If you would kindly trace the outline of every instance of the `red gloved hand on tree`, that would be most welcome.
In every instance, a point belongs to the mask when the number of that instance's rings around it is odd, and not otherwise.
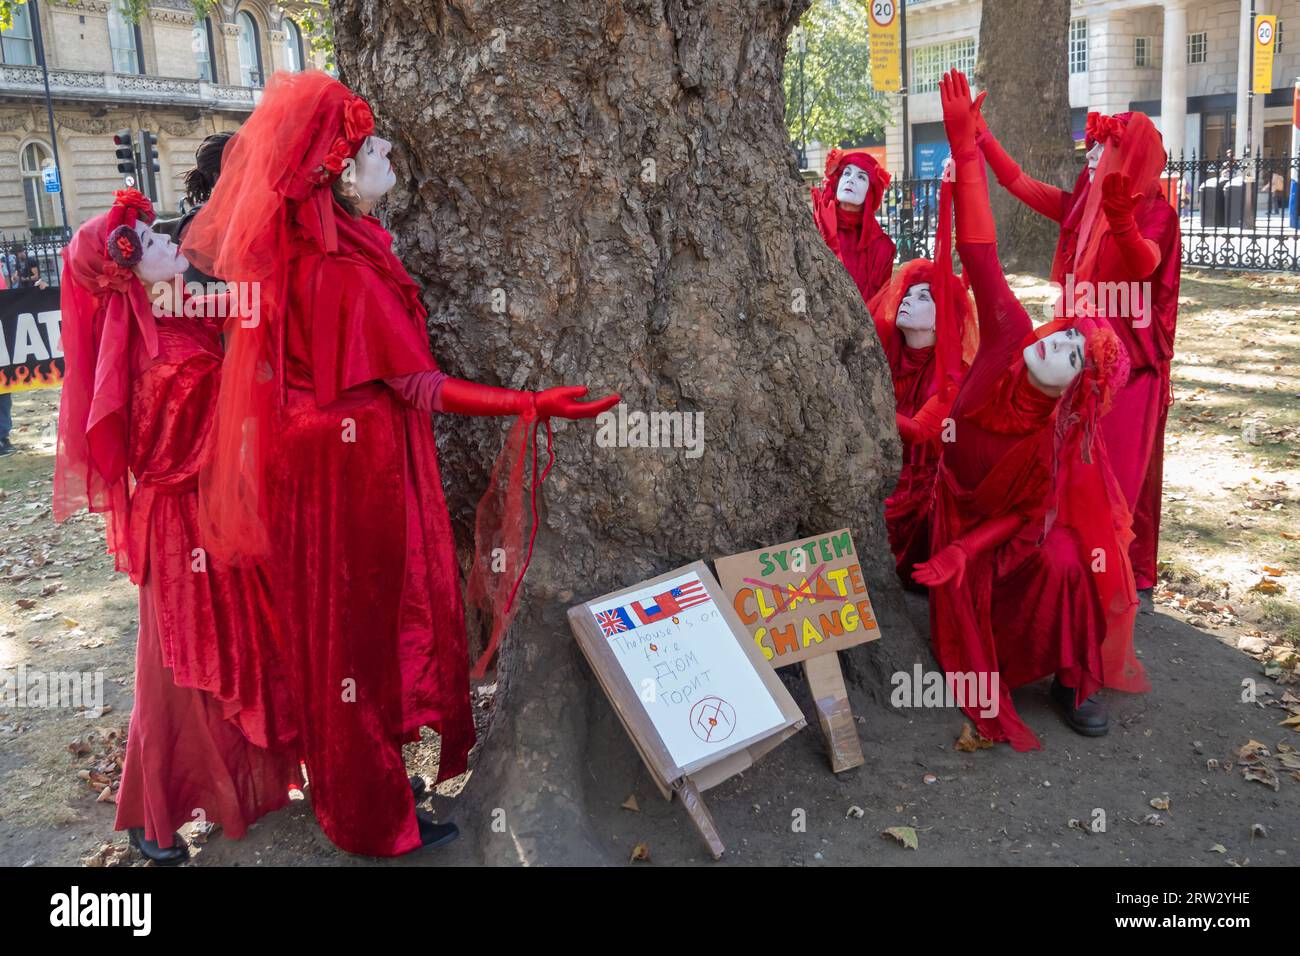
[[[948,545],[931,557],[928,561],[917,564],[913,571],[913,579],[918,583],[928,587],[936,587],[950,582],[959,587],[963,581],[968,558],[966,553],[958,543],[954,543]]]

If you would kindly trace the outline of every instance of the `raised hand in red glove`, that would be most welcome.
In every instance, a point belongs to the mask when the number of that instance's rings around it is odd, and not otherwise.
[[[961,71],[954,69],[940,79],[940,93],[944,126],[955,161],[977,153],[975,137],[981,128],[986,128],[981,111],[984,94],[972,102],[969,82]]]
[[[956,586],[960,586],[964,578],[968,558],[966,553],[958,543],[953,543],[948,545],[932,556],[928,561],[917,564],[913,571],[913,577],[916,582],[928,587],[936,587],[951,582]]]
[[[1141,193],[1134,193],[1129,175],[1113,171],[1105,177],[1102,184],[1102,208],[1112,226],[1129,224],[1137,204],[1142,198]]]

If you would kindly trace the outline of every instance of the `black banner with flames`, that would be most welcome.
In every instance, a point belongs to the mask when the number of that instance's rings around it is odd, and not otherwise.
[[[0,291],[0,393],[58,386],[63,381],[64,361],[61,345],[60,289],[23,288]]]

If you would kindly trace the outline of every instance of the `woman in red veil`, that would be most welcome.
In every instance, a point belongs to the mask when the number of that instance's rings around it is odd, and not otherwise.
[[[891,177],[868,152],[860,150],[842,151],[836,148],[827,153],[823,185],[811,189],[814,218],[821,236],[852,277],[865,303],[869,303],[889,281],[896,252],[895,245],[876,220],[875,213],[880,207]]]
[[[961,279],[951,269],[951,182],[945,179],[940,190],[940,211],[934,261],[919,258],[902,266],[870,307],[876,331],[889,363],[896,402],[896,421],[905,449],[898,483],[885,504],[886,527],[898,574],[905,587],[916,588],[912,574],[915,565],[928,559],[930,552],[930,510],[945,425],[957,388],[979,345],[973,302]]]
[[[117,808],[116,829],[129,829],[132,844],[161,866],[182,862],[189,853],[174,831],[195,819],[220,824],[228,837],[239,838],[258,817],[287,804],[290,786],[301,781],[285,685],[279,681],[273,607],[264,578],[254,569],[230,569],[205,551],[199,531],[197,482],[200,463],[211,437],[222,360],[217,329],[151,298],[143,280],[169,282],[187,266],[170,241],[144,227],[154,218],[149,200],[135,190],[118,191],[110,211],[83,224],[65,250],[61,292],[65,361],[54,485],[54,516],[59,522],[82,508],[105,514],[109,552],[138,586],[140,611],[134,702]]]
[[[940,82],[944,119],[956,167],[957,248],[976,299],[981,344],[951,408],[956,441],[945,444],[939,468],[933,516],[932,559],[916,568],[915,579],[931,588],[931,637],[936,657],[982,737],[1025,750],[1039,747],[1038,739],[1016,714],[1011,689],[1055,674],[1052,692],[1072,729],[1087,735],[1102,735],[1109,728],[1103,705],[1092,696],[1103,686],[1134,692],[1148,689],[1131,643],[1135,602],[1129,557],[1130,517],[1109,465],[1098,421],[1127,373],[1127,358],[1112,330],[1083,319],[1077,329],[1062,319],[1035,330],[1002,274],[981,158],[975,143],[978,113],[964,75],[954,70]],[[971,700],[971,687],[985,691]]]
[[[1001,184],[1028,206],[1062,224],[1051,276],[1069,298],[1062,303],[1066,315],[1072,315],[1077,301],[1107,321],[1127,350],[1131,368],[1129,380],[1118,394],[1103,423],[1114,471],[1133,514],[1134,541],[1130,549],[1136,587],[1144,591],[1155,584],[1163,472],[1164,436],[1171,394],[1171,367],[1181,272],[1181,234],[1179,220],[1159,181],[1167,159],[1159,131],[1144,113],[1126,112],[1110,116],[1093,112],[1087,117],[1088,162],[1070,194],[1025,175],[979,118],[977,142]],[[1120,296],[1109,292],[1123,284]]]
[[[428,724],[441,734],[438,781],[463,773],[474,738],[460,581],[429,412],[517,416],[528,429],[552,416],[590,418],[618,403],[618,396],[582,403],[585,388],[558,388],[536,393],[477,385],[443,375],[430,352],[420,292],[391,250],[392,238],[368,211],[394,182],[386,142],[375,135],[368,103],[322,72],[274,74],[260,103],[223,155],[222,177],[184,240],[184,252],[202,271],[258,289],[258,311],[229,324],[216,446],[200,483],[210,547],[233,558],[261,560],[272,572],[313,807],[325,834],[344,851],[388,857],[453,839],[457,828],[417,815],[400,748]],[[506,481],[507,514],[479,514],[517,531],[522,455],[493,476]],[[493,640],[500,637],[521,572],[517,549],[507,548],[510,596],[498,611]],[[481,560],[471,577],[470,596],[504,595],[501,587],[480,584]]]

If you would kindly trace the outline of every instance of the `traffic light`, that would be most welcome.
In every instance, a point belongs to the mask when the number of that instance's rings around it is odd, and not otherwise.
[[[157,146],[157,135],[149,130],[141,130],[139,139],[140,155],[139,160],[141,177],[144,181],[146,194],[156,201],[160,198],[158,189],[160,168]]]
[[[117,169],[124,177],[137,177],[136,160],[134,150],[133,135],[131,129],[123,129],[116,132],[114,136],[114,142],[116,147],[115,154],[118,160]]]

